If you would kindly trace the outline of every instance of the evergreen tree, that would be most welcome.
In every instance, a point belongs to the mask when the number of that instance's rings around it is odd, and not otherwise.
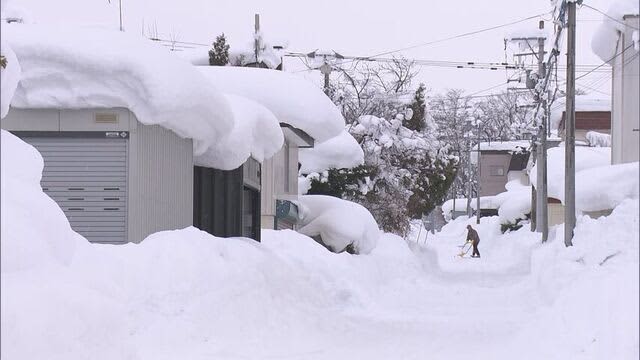
[[[413,113],[412,117],[403,121],[403,126],[411,130],[420,131],[424,130],[426,123],[426,106],[425,95],[426,87],[422,82],[418,88],[415,92],[414,99],[411,105],[411,108]]]
[[[209,52],[209,64],[212,66],[226,66],[229,62],[229,50],[230,46],[226,43],[226,39],[224,33],[220,34],[222,35],[217,36],[212,48]]]

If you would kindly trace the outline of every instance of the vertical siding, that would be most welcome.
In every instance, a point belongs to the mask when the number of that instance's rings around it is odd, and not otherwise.
[[[507,177],[511,156],[508,154],[498,154],[482,153],[480,159],[481,168],[480,171],[480,176],[481,186],[480,188],[481,196],[491,196],[506,191],[505,186],[507,182]],[[503,168],[503,176],[493,176],[490,171],[492,166],[499,166]]]
[[[633,27],[637,28],[639,23],[639,16],[627,16],[624,21],[631,26],[625,27],[625,32],[621,34],[616,51],[622,55],[616,57],[613,64],[612,97],[612,164],[638,161],[640,157],[640,103],[638,102],[640,85],[640,61],[637,56],[638,51],[634,49],[632,39]],[[628,46],[632,47],[623,52]]]
[[[138,126],[132,126],[130,143],[129,172],[129,239],[134,242],[142,241],[148,235],[158,231],[178,229],[193,225],[193,148],[191,139],[182,139],[172,132],[156,125],[152,126],[143,125],[136,122]],[[131,115],[134,122],[135,117]]]

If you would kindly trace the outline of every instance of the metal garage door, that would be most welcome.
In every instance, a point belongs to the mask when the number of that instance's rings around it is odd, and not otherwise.
[[[41,184],[44,191],[59,204],[70,222],[72,228],[92,242],[109,243],[119,243],[126,242],[126,205],[127,133],[78,133],[73,137],[59,136],[27,136],[22,138],[33,146],[43,155],[44,167]],[[77,137],[83,135],[88,137]]]

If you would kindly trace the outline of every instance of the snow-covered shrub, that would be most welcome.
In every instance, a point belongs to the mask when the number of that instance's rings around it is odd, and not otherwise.
[[[319,195],[301,195],[297,201],[300,213],[300,227],[298,232],[313,238],[332,252],[339,253],[345,251],[352,254],[368,254],[374,249],[381,233],[375,220],[369,211],[359,204],[334,197]]]
[[[595,131],[588,131],[585,136],[588,144],[592,147],[611,147],[611,135],[597,132]]]

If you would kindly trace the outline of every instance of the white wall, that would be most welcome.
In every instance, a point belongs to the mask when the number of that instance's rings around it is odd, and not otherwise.
[[[633,47],[632,32],[639,27],[639,16],[629,16],[623,21],[630,26],[625,27],[626,31],[620,34],[616,53],[622,53],[613,60],[612,105],[612,164],[640,161],[640,90],[640,63],[638,57],[638,51]],[[631,48],[623,52],[627,47]]]

